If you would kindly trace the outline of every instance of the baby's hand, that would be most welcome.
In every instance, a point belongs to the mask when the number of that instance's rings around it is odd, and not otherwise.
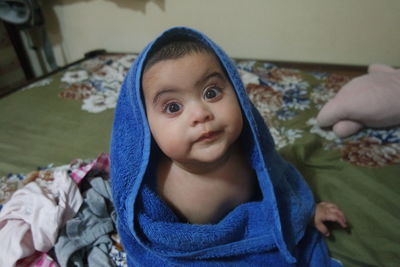
[[[317,229],[320,232],[327,237],[331,235],[327,227],[327,226],[323,223],[327,221],[334,222],[338,222],[341,227],[346,228],[348,227],[344,214],[335,204],[327,202],[321,202],[316,205],[316,209],[314,217],[314,225]]]

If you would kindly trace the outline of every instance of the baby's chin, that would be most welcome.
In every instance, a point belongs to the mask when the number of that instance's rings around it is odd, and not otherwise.
[[[223,152],[215,153],[216,152],[210,153],[203,153],[200,155],[193,156],[189,159],[183,160],[175,160],[175,162],[183,168],[187,170],[197,170],[200,172],[214,169],[222,166],[228,161],[230,157],[230,153],[227,153],[225,150],[223,154]]]

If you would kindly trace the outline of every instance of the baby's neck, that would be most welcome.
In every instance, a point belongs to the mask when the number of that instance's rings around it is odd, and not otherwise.
[[[188,176],[192,176],[192,175],[201,177],[201,178],[218,175],[219,172],[224,173],[225,170],[229,168],[232,163],[236,160],[236,156],[240,153],[239,148],[235,147],[230,149],[232,150],[223,156],[223,157],[216,161],[211,163],[191,162],[184,162],[184,163],[173,161],[167,158],[165,160],[170,162],[170,164],[180,170]]]
[[[252,200],[255,193],[257,184],[255,176],[252,169],[245,156],[239,149],[234,149],[227,158],[223,159],[218,165],[208,166],[201,168],[189,168],[168,159],[164,159],[160,161],[157,173],[157,190],[159,194],[181,218],[191,223],[201,224],[212,223],[217,222],[238,205]]]

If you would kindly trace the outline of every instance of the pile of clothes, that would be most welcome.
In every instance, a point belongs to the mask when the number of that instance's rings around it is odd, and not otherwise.
[[[4,245],[0,251],[0,266],[122,266],[126,265],[124,253],[119,243],[115,225],[115,214],[111,196],[111,190],[109,182],[109,159],[108,154],[101,154],[97,159],[89,161],[75,160],[69,165],[33,172],[26,176],[23,182],[23,186],[14,192],[10,198],[3,206],[0,212],[0,239]]]

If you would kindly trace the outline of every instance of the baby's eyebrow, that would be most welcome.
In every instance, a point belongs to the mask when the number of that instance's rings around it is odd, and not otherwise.
[[[196,82],[196,86],[198,86],[204,83],[210,79],[215,77],[216,78],[223,80],[225,79],[225,76],[223,74],[218,71],[215,71],[207,75],[203,78]]]
[[[212,78],[217,78],[223,80],[225,79],[225,77],[222,73],[218,71],[214,71],[209,74],[205,75],[206,76],[196,82],[195,86],[200,86]],[[157,104],[160,98],[163,94],[174,93],[179,93],[179,90],[177,89],[168,88],[164,89],[161,89],[157,91],[153,98],[153,104]]]
[[[161,89],[157,91],[153,99],[153,104],[156,104],[159,100],[159,99],[163,94],[174,93],[178,92],[178,90],[176,89]]]

